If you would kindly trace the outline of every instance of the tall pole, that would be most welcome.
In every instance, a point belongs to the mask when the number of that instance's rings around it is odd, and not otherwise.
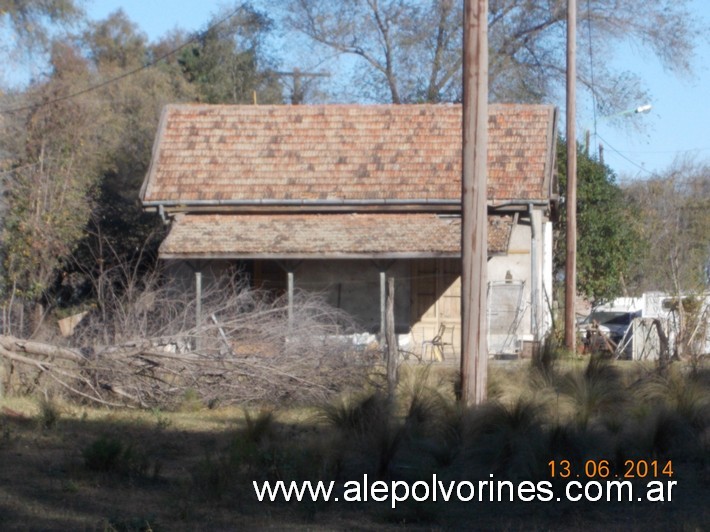
[[[332,74],[325,72],[302,72],[299,68],[294,68],[294,70],[290,72],[284,71],[273,71],[273,74],[282,77],[293,77],[293,90],[291,96],[291,103],[294,105],[298,105],[303,104],[305,97],[305,91],[306,87],[304,87],[302,82],[303,78],[328,77]]]
[[[462,157],[462,302],[461,401],[467,406],[482,403],[486,398],[488,352],[487,339],[487,179],[488,75],[487,0],[465,0],[464,15]]]
[[[575,317],[576,297],[576,288],[577,206],[577,158],[575,125],[576,113],[576,0],[568,0],[567,27],[566,126],[567,152],[567,196],[566,200],[567,218],[566,248],[565,289],[565,345],[568,350],[574,352],[576,348],[576,321]]]

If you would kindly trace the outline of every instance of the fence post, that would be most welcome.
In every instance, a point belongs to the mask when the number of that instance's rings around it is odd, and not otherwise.
[[[394,307],[395,280],[394,277],[388,277],[388,291],[386,309],[386,323],[387,353],[387,372],[388,394],[389,399],[393,401],[397,380],[398,344],[395,330]]]

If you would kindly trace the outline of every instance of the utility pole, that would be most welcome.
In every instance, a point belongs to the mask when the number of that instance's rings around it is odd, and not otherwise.
[[[299,68],[294,68],[293,71],[275,71],[274,74],[281,77],[293,77],[293,88],[291,96],[291,104],[296,105],[302,104],[305,98],[305,90],[302,83],[302,78],[329,77],[331,73],[323,72],[301,72]]]
[[[488,49],[487,26],[488,0],[465,0],[464,6],[462,156],[462,299],[461,400],[465,406],[480,404],[486,399],[488,353],[487,338],[487,181],[488,107]]]
[[[566,87],[566,127],[567,149],[567,191],[566,204],[567,216],[565,286],[565,345],[567,350],[572,352],[576,351],[576,284],[577,210],[577,157],[575,124],[576,114],[576,0],[568,0],[567,19],[567,64]]]

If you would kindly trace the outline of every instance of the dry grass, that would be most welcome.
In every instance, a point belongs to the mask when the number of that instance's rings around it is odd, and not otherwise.
[[[98,409],[50,398],[7,398],[0,401],[0,529],[194,530],[279,529],[423,529],[476,528],[496,530],[700,530],[710,517],[705,501],[710,487],[710,434],[708,369],[657,374],[652,368],[625,363],[596,366],[577,361],[561,361],[543,377],[528,364],[497,365],[491,375],[492,402],[482,408],[463,412],[454,401],[455,373],[435,367],[404,367],[394,404],[373,390],[318,406],[278,409],[222,407],[196,409],[187,396],[185,408],[175,411]],[[552,459],[568,459],[578,465],[591,458],[614,461],[627,458],[672,459],[678,484],[675,499],[671,504],[491,503],[409,503],[392,510],[386,503],[338,504],[332,503],[258,504],[251,488],[251,480],[333,480],[340,484],[368,473],[372,480],[428,480],[434,472],[441,480],[486,480],[490,474],[511,481],[548,479],[547,463]],[[624,401],[609,403],[606,394],[624,391]],[[596,390],[598,379],[613,383],[617,390]]]

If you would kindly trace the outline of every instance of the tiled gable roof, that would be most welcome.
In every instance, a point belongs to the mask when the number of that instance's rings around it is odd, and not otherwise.
[[[145,204],[171,203],[176,204],[274,202],[360,202],[459,201],[461,185],[461,105],[366,105],[266,106],[170,105],[164,111],[154,148],[152,163],[141,193]],[[555,136],[555,110],[547,105],[494,105],[489,106],[488,198],[494,202],[550,199]]]

